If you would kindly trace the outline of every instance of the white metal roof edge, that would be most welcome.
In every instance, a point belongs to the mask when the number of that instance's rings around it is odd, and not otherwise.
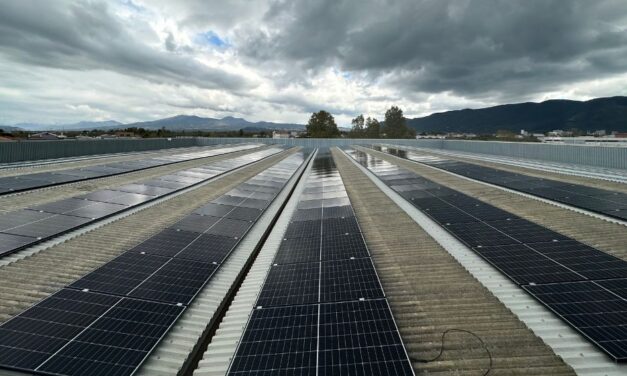
[[[604,353],[597,348],[549,310],[455,238],[439,225],[412,205],[401,196],[386,185],[371,172],[349,156],[342,149],[342,153],[373,181],[375,185],[399,206],[470,273],[523,322],[559,356],[576,371],[578,375],[586,376],[591,375],[618,376],[627,374],[627,365],[618,364],[614,362]]]
[[[299,199],[311,170],[314,153],[311,158],[303,175],[292,196],[288,202],[252,266],[245,278],[225,316],[214,336],[197,368],[194,372],[194,376],[212,376],[225,375],[228,371],[232,359],[235,355],[240,339],[244,332],[250,315],[264,282],[291,218],[297,206]]]

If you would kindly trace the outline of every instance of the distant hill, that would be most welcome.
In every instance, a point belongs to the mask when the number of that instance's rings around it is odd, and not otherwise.
[[[12,126],[0,125],[0,129],[5,132],[9,133],[17,131],[23,131],[24,129],[14,126]]]
[[[180,115],[172,117],[151,121],[129,123],[125,124],[114,120],[104,121],[82,121],[77,123],[67,124],[51,124],[21,123],[14,126],[6,126],[0,125],[0,129],[4,129],[8,131],[15,127],[15,130],[40,131],[46,130],[63,131],[77,131],[98,129],[101,130],[111,130],[123,128],[136,127],[151,130],[157,130],[163,128],[175,131],[237,131],[241,129],[248,131],[279,130],[304,130],[305,126],[301,124],[278,123],[268,122],[251,122],[242,118],[230,117],[219,119],[194,116]]]
[[[425,132],[462,132],[484,134],[494,133],[498,130],[508,130],[517,133],[522,129],[532,132],[545,132],[556,129],[567,129],[576,128],[584,131],[589,130],[627,131],[627,97],[617,96],[618,97],[600,98],[587,101],[551,100],[539,103],[525,103],[501,105],[482,109],[466,109],[432,114],[423,118],[408,119],[408,125],[414,128],[418,133]]]
[[[240,129],[280,130],[304,130],[304,125],[298,124],[263,122],[250,122],[242,118],[230,117],[226,117],[221,119],[198,117],[199,116],[178,115],[173,117],[152,121],[125,124],[124,127],[135,127],[153,130],[163,128],[176,131],[194,131],[198,130],[209,131],[236,131]]]
[[[20,130],[35,131],[54,130],[73,131],[97,129],[114,128],[123,125],[122,123],[112,120],[106,121],[83,121],[75,123],[65,124],[50,124],[28,123],[21,123],[14,125]],[[4,129],[8,126],[0,125],[0,128]]]

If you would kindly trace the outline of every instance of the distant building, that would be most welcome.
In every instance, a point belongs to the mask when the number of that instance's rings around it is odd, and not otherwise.
[[[34,140],[58,140],[65,139],[68,137],[62,134],[58,134],[50,132],[42,132],[40,133],[33,134],[29,136],[29,139]]]
[[[303,132],[295,131],[285,131],[281,130],[279,131],[273,131],[272,134],[272,138],[278,139],[291,138],[295,138],[300,136]]]
[[[119,131],[117,132],[115,132],[115,136],[119,137],[120,138],[137,138],[137,137],[133,132]]]
[[[415,139],[443,139],[446,137],[443,135],[416,135]]]

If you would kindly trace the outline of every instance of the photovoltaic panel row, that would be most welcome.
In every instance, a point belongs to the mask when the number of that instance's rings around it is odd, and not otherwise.
[[[229,371],[230,375],[250,374],[261,375],[289,374],[310,375],[413,375],[412,370],[379,281],[339,173],[328,152],[319,154],[314,160],[310,175],[274,260],[274,264],[269,271]]]
[[[220,217],[192,214],[185,217],[175,225],[154,235],[130,250],[71,284],[70,288],[81,289],[171,303],[189,304],[254,223],[254,220],[236,220],[227,218],[227,212]],[[293,174],[303,161],[303,155],[299,153],[289,157],[246,182],[249,184],[262,177],[279,176],[285,185],[291,176],[284,171]],[[213,200],[211,206],[234,190]],[[276,187],[273,199],[283,187]]]
[[[227,172],[277,153],[284,149],[278,148],[272,148],[224,161],[219,162],[192,169],[204,173],[194,178],[184,177],[185,182],[173,182],[172,179],[180,179],[185,170],[144,181],[103,190],[96,191],[91,193],[34,206],[24,209],[0,215],[0,256],[10,253],[93,222],[100,219],[113,215],[130,208],[192,186]],[[257,199],[253,204],[259,206]]]
[[[626,262],[578,242],[570,238],[508,212],[494,207],[479,200],[446,187],[440,187],[435,183],[416,174],[412,182],[407,185],[408,189],[399,184],[390,186],[421,211],[429,216],[461,241],[481,255],[496,267],[502,270],[513,270],[516,274],[509,275],[517,284],[558,282],[568,279],[572,281],[587,280],[587,276],[572,268],[577,261],[573,260],[569,261],[567,257],[559,257],[546,249],[549,244],[552,248],[560,244],[571,248],[576,246],[586,250],[588,256],[600,256],[611,259],[622,265],[627,266]],[[386,183],[394,179],[395,175],[412,173],[399,167],[364,153],[352,151],[350,155],[377,175]],[[504,250],[507,246],[516,247],[517,258],[509,258]],[[522,264],[524,259],[537,261],[536,263]],[[596,264],[596,268],[603,269],[603,265]]]
[[[388,162],[359,151],[349,150],[348,154],[386,183],[393,182],[392,188],[511,279],[596,344],[616,361],[627,361],[627,333],[622,322],[615,317],[627,314],[627,262],[485,203],[423,178]],[[399,184],[398,176],[411,177],[407,185]]]
[[[473,179],[486,182],[540,197],[621,219],[627,220],[627,194],[625,193],[542,178],[527,175],[450,159],[422,155],[416,152],[383,146],[384,147],[374,147],[381,151],[461,175]]]
[[[170,228],[124,253],[0,326],[0,367],[54,375],[130,375],[137,369],[188,305],[220,266],[221,262],[241,238]],[[258,179],[271,179],[285,184],[303,162],[304,156],[299,153],[287,158],[249,180],[247,184],[252,188]],[[227,218],[221,217],[214,221],[203,221],[205,216],[195,214],[183,223],[193,227],[192,218],[204,223],[194,229],[212,226]],[[283,186],[276,186],[272,201]],[[257,218],[245,223],[252,225]]]
[[[44,172],[5,177],[0,177],[0,195],[55,185],[80,181],[88,179],[98,178],[132,172],[155,167],[196,159],[203,158],[245,150],[258,147],[258,145],[246,144],[248,145],[238,145],[223,147],[207,150],[176,154],[165,157],[151,157],[130,161],[116,162],[100,165],[49,172]]]
[[[161,339],[184,310],[183,306],[120,297],[111,295],[68,289],[63,289],[0,326],[0,360],[2,367],[26,371],[55,375],[130,375]]]

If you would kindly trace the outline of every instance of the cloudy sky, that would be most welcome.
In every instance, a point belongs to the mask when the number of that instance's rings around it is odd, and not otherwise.
[[[627,3],[623,0],[314,0],[90,0],[8,0],[0,2],[0,125],[27,122],[52,123],[113,119],[125,122],[148,120],[181,114],[216,117],[235,116],[255,120],[305,123],[312,111],[327,109],[345,126],[358,113],[381,117],[387,107],[398,104],[410,118],[451,109],[555,98],[586,99],[602,96],[627,95]]]

